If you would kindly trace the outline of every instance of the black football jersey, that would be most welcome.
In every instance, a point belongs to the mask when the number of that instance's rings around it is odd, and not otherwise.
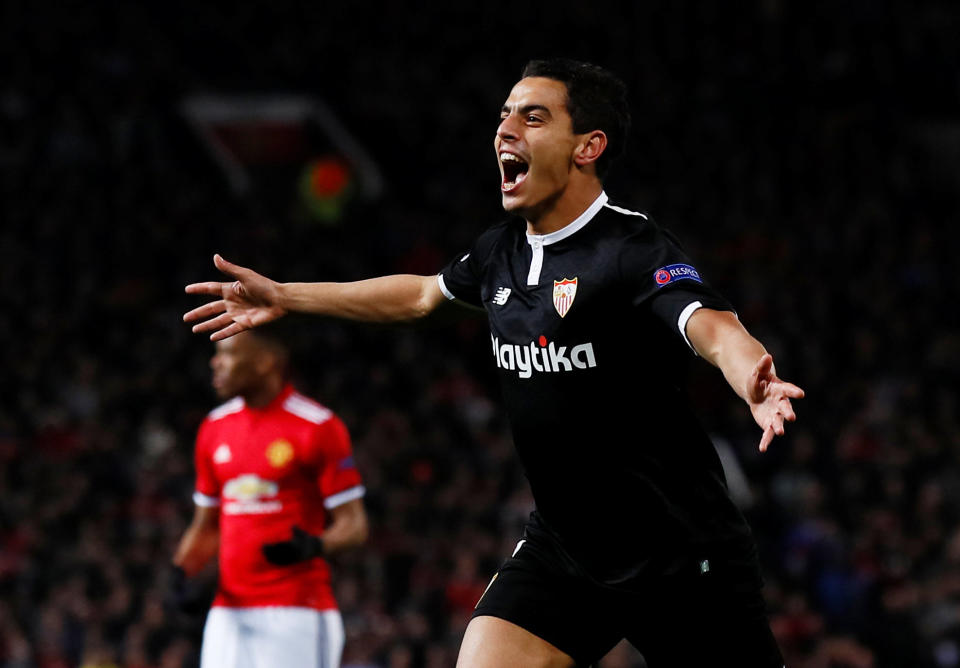
[[[748,526],[729,498],[719,458],[693,413],[684,389],[685,357],[693,354],[685,335],[686,321],[697,308],[733,310],[706,282],[676,242],[645,215],[612,205],[603,193],[584,214],[563,229],[544,235],[528,235],[525,221],[515,217],[491,228],[479,237],[470,251],[454,259],[437,277],[445,296],[484,308],[489,315],[491,354],[499,376],[516,446],[535,499],[539,520],[572,559],[592,577],[610,584],[687,569],[705,559],[750,553],[754,547]]]

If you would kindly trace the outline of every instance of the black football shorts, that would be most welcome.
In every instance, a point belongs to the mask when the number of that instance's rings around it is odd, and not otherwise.
[[[650,668],[727,665],[743,668],[783,668],[783,659],[768,623],[759,581],[725,576],[720,564],[703,572],[663,576],[642,587],[624,590],[597,583],[581,573],[547,541],[528,534],[513,555],[504,562],[478,603],[474,616],[495,616],[522,627],[573,657],[578,666],[588,666],[599,660],[624,637],[641,652]]]

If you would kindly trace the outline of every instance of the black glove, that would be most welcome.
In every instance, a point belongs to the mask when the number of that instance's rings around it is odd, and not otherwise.
[[[169,585],[167,593],[164,599],[164,606],[168,614],[174,615],[180,613],[188,615],[195,615],[206,611],[210,604],[212,598],[209,584],[200,580],[194,581],[188,579],[183,569],[178,566],[171,566],[169,578]]]
[[[310,534],[296,525],[292,529],[292,535],[290,540],[279,542],[264,544],[261,549],[265,557],[270,563],[278,565],[289,565],[309,560],[323,555],[324,546],[321,538]]]

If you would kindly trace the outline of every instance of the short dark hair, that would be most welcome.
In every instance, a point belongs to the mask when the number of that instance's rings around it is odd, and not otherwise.
[[[289,327],[285,322],[275,321],[247,331],[247,334],[253,337],[263,346],[277,355],[285,375],[288,375],[291,352],[291,336]]]
[[[567,91],[567,110],[571,117],[574,133],[580,134],[596,130],[602,130],[607,136],[607,147],[595,163],[598,176],[605,176],[612,161],[624,151],[631,120],[625,83],[614,74],[599,66],[566,58],[555,58],[544,60],[532,60],[523,67],[522,77],[543,77],[559,81],[565,84]]]

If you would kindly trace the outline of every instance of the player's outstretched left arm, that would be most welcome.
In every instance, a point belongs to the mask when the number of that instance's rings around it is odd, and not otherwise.
[[[802,389],[777,377],[772,357],[756,339],[749,334],[732,312],[700,308],[692,315],[687,324],[686,333],[690,342],[702,357],[721,369],[727,381],[736,392],[748,405],[756,422],[763,431],[759,446],[761,452],[765,451],[775,436],[784,435],[784,423],[795,421],[796,416],[790,400],[802,398],[805,394]]]

